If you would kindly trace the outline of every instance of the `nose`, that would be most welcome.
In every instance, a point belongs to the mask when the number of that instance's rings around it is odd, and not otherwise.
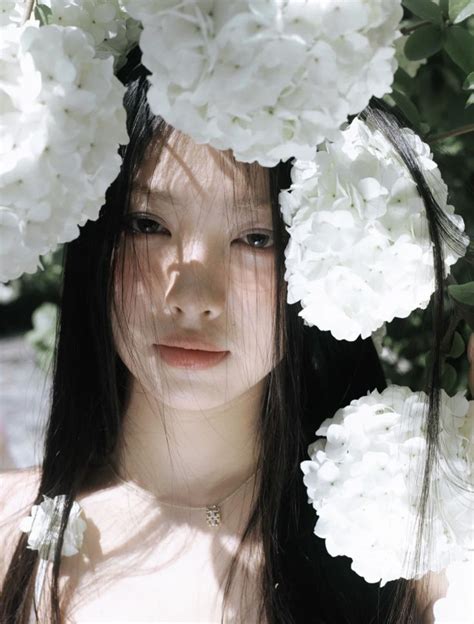
[[[181,323],[185,322],[190,324],[194,323],[198,324],[204,321],[216,319],[223,313],[225,306],[226,293],[222,267],[215,267],[213,270],[199,262],[193,261],[181,265],[173,271],[165,297],[166,310],[176,321]]]

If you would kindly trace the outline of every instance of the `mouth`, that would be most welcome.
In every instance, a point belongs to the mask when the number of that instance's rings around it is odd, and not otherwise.
[[[170,366],[177,368],[194,369],[206,369],[218,365],[231,352],[227,351],[211,351],[199,349],[191,349],[179,347],[173,347],[161,344],[155,344],[154,347],[163,361]]]

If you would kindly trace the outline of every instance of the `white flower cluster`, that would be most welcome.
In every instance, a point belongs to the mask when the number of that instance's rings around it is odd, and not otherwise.
[[[96,49],[96,58],[107,58],[113,55],[115,71],[119,70],[126,61],[126,55],[138,42],[142,28],[140,23],[131,17],[121,6],[120,0],[42,0],[41,4],[48,6],[51,10],[51,14],[47,22],[63,26],[76,26],[82,29],[86,34],[90,44]]]
[[[314,158],[308,161],[294,160],[291,172],[291,188],[279,193],[280,206],[290,237],[285,253],[286,279],[288,283],[288,304],[301,301],[302,309],[299,314],[306,323],[331,332],[336,339],[353,341],[359,337],[366,338],[395,317],[407,317],[416,307],[425,308],[435,288],[432,249],[424,203],[409,171],[394,148],[379,130],[371,130],[364,122],[356,118],[333,143],[327,142],[320,146]],[[400,131],[417,155],[420,166],[441,206],[460,230],[464,232],[464,221],[447,202],[447,188],[426,144],[410,128]],[[458,257],[444,244],[446,276]],[[466,248],[469,241],[464,236]]]
[[[0,0],[0,26],[11,24],[11,23],[19,25],[22,22],[25,11],[25,5],[24,1],[20,0]]]
[[[118,71],[125,63],[127,54],[138,42],[142,28],[140,22],[134,19],[122,8],[120,0],[41,0],[38,5],[48,10],[48,24],[55,24],[61,26],[73,26],[81,28],[96,51],[95,57],[104,59],[110,56],[114,57],[114,71]],[[25,11],[26,0],[0,0],[0,25],[6,25],[12,23],[19,25],[22,21]]]
[[[53,499],[43,494],[43,502],[39,505],[33,505],[29,516],[22,519],[20,526],[21,531],[28,533],[28,548],[32,550],[38,550],[40,557],[53,561],[55,544],[58,539],[61,515],[65,502],[65,495],[58,495]],[[83,541],[83,534],[87,526],[85,520],[80,517],[82,509],[78,503],[74,501],[68,518],[61,552],[62,556],[71,556],[79,552]]]
[[[41,26],[33,20],[21,27],[11,24],[0,27],[0,181],[0,282],[6,282],[26,273],[34,273],[39,266],[39,256],[78,236],[80,227],[89,219],[97,219],[107,189],[120,171],[121,162],[117,147],[128,142],[125,111],[122,103],[125,88],[113,74],[113,59],[94,59],[95,51],[79,28],[53,25]]]
[[[472,624],[474,613],[474,593],[472,590],[472,583],[474,580],[474,550],[466,551],[463,560],[452,562],[446,569],[446,577],[448,581],[448,589],[446,595],[436,601],[433,607],[434,624]]]
[[[405,555],[410,552],[415,529],[416,511],[421,486],[416,480],[424,465],[426,453],[424,418],[427,406],[427,395],[422,392],[413,392],[407,387],[390,385],[381,394],[376,390],[336,412],[335,416],[324,421],[315,434],[327,437],[317,440],[308,447],[309,459],[300,464],[309,499],[319,515],[313,532],[326,540],[326,548],[331,556],[345,555],[353,560],[352,569],[370,583],[382,581],[381,585],[398,578],[419,578],[430,570],[439,571],[455,560],[462,559],[466,550],[474,547],[473,501],[469,502],[466,495],[454,487],[446,475],[449,471],[444,460],[454,461],[457,475],[464,475],[474,487],[474,442],[472,438],[473,412],[468,416],[469,403],[461,392],[451,398],[442,390],[440,443],[443,450],[438,469],[432,474],[436,485],[431,495],[433,513],[430,527],[435,547],[423,569],[405,570]]]
[[[309,3],[298,0],[243,0],[228,2],[205,0],[169,0],[157,3],[153,0],[120,0],[127,11],[144,25],[140,40],[144,65],[150,70],[148,100],[152,111],[199,143],[207,143],[220,150],[231,148],[239,161],[254,162],[269,167],[293,157],[305,159],[313,158],[315,146],[327,138],[333,138],[348,115],[360,112],[374,95],[380,97],[390,91],[396,66],[394,42],[399,35],[398,27],[403,13],[400,0],[327,0]]]

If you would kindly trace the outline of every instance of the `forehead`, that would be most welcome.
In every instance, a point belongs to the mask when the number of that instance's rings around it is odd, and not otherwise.
[[[171,199],[183,203],[200,198],[204,201],[214,200],[232,202],[239,204],[258,204],[269,203],[270,199],[269,183],[267,170],[256,163],[247,164],[236,161],[231,151],[218,150],[207,144],[197,144],[189,136],[175,130],[158,150],[152,143],[148,147],[133,182],[133,192],[149,194],[157,199]]]

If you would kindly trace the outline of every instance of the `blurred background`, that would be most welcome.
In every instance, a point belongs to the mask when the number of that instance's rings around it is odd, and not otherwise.
[[[474,96],[474,48],[470,51],[465,47],[449,46],[440,34],[440,41],[426,48],[426,38],[415,34],[428,26],[422,15],[416,16],[406,9],[406,19],[402,24],[405,35],[398,43],[399,68],[396,74],[393,91],[384,98],[385,102],[430,145],[449,190],[449,202],[464,219],[469,237],[474,238]],[[50,403],[52,354],[55,337],[57,306],[59,302],[63,254],[61,245],[55,252],[42,257],[43,269],[0,286],[0,470],[29,467],[41,463],[43,434]],[[406,319],[397,319],[387,325],[375,338],[389,382],[409,386],[414,390],[423,390],[428,351],[431,345],[431,304],[425,311],[417,310]],[[450,394],[467,389],[468,364],[466,354],[466,346],[471,330],[463,320],[458,327],[443,373],[443,387]],[[459,283],[474,281],[473,266],[461,259],[452,269],[452,274]],[[474,16],[456,27],[456,36],[474,36]],[[448,314],[452,307],[447,299],[446,304]],[[405,51],[406,41],[411,38],[411,42]]]

